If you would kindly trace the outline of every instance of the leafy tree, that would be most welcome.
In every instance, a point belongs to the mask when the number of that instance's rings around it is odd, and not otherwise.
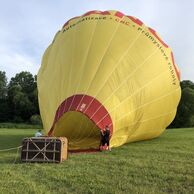
[[[12,110],[11,110],[9,105],[7,99],[0,99],[0,122],[7,122],[11,120],[12,116]]]
[[[28,120],[31,116],[33,113],[33,106],[32,102],[31,102],[26,94],[22,92],[18,92],[14,97],[13,101],[14,103],[15,108],[16,112],[15,110],[15,115],[17,118],[21,118],[21,120]]]
[[[29,72],[24,71],[19,73],[14,76],[16,77],[11,78],[11,80],[9,84],[9,86],[10,88],[16,85],[20,85],[22,89],[22,92],[27,93],[27,94],[32,92],[36,87],[36,84],[35,79],[31,73]]]
[[[188,80],[184,80],[186,81],[182,81],[181,84],[182,93],[181,98],[179,105],[177,109],[177,113],[175,118],[174,120],[169,127],[169,128],[183,127],[194,127],[194,90],[194,83]]]
[[[40,115],[36,114],[34,115],[32,115],[30,119],[31,124],[40,125],[42,125],[42,123]]]
[[[191,124],[189,125],[193,127],[194,125],[194,114],[190,117],[189,123]]]
[[[13,119],[16,121],[28,121],[33,114],[38,114],[39,112],[37,90],[36,80],[30,72],[23,72],[16,74],[16,76],[12,78],[8,86],[8,95],[9,103],[12,108],[14,117]]]
[[[185,80],[180,83],[180,84],[182,91],[183,89],[188,87],[189,88],[194,89],[194,83],[192,81],[188,80]]]
[[[6,73],[2,71],[0,71],[0,99],[5,99],[7,95],[7,80]]]
[[[7,80],[6,73],[2,71],[0,71],[0,122],[5,122],[10,120],[11,116],[11,110],[8,103],[7,98]]]

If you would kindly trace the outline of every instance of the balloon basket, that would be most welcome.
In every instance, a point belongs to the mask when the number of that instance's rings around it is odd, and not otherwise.
[[[68,142],[67,138],[63,137],[57,137],[59,138],[53,137],[32,137],[28,138],[24,138],[22,142],[21,155],[21,161],[24,162],[33,162],[52,163],[60,163],[65,160],[67,159],[68,153]]]

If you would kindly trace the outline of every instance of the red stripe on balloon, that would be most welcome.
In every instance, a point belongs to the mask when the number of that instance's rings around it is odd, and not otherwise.
[[[127,17],[135,23],[141,26],[143,25],[143,22],[140,20],[134,17],[130,16],[125,16]],[[115,16],[120,17],[118,18],[122,18],[126,15],[121,12],[117,11],[115,14]]]
[[[151,33],[163,44],[163,47],[164,45],[167,49],[168,47],[168,46],[156,33],[156,31],[149,27],[150,28],[148,28]]]
[[[75,17],[74,17],[67,21],[63,26],[63,28],[67,26],[71,20],[73,20],[77,18],[79,18],[79,16]]]
[[[175,66],[174,57],[172,51],[171,52],[171,56],[174,68],[177,76],[180,81],[180,74],[179,69],[178,71],[176,64]]]
[[[87,16],[94,14],[106,15],[110,15],[111,13],[108,11],[102,11],[92,10],[94,11],[90,11],[84,14],[82,17]],[[73,20],[77,18],[80,18],[80,16],[76,16],[78,17],[74,17],[67,21],[63,26],[63,28],[67,26],[71,20]]]
[[[131,16],[126,16],[133,21],[135,23],[141,26],[143,25],[143,22],[140,20],[136,18]]]
[[[110,15],[112,14],[108,11],[105,11],[100,13],[103,15]]]
[[[97,14],[104,15],[108,15],[112,14],[108,11],[102,11],[92,10],[94,11],[90,11],[84,14],[83,16],[88,16],[92,14]]]
[[[88,16],[92,14],[98,14],[100,12],[96,10],[91,10],[93,11],[90,11],[84,14],[83,16]]]
[[[117,11],[115,14],[115,16],[119,17],[120,18],[121,18],[125,15],[121,12]]]

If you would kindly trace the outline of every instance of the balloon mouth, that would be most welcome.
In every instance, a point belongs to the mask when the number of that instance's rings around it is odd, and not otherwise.
[[[78,94],[69,97],[62,102],[59,106],[56,112],[52,127],[51,128],[48,133],[49,136],[52,136],[56,124],[63,115],[68,112],[72,111],[76,111],[81,113],[88,117],[99,129],[100,130],[102,130],[106,127],[104,126],[109,126],[111,135],[112,137],[113,129],[113,125],[111,117],[109,113],[105,107],[99,101],[93,97],[88,95]]]

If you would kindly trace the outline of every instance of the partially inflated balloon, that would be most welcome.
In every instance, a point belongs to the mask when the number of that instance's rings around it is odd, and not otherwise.
[[[173,60],[173,55],[171,49],[165,44],[154,30],[146,26],[139,20],[116,11],[91,11],[79,17],[73,18],[67,22],[63,27],[56,35],[52,43],[47,49],[44,54],[41,67],[38,74],[38,86],[40,110],[44,128],[50,136],[66,136],[69,140],[69,149],[74,150],[98,148],[100,143],[100,130],[109,125],[111,132],[111,147],[116,147],[128,142],[143,140],[158,137],[172,121],[175,116],[181,93],[179,82],[179,71]]]

